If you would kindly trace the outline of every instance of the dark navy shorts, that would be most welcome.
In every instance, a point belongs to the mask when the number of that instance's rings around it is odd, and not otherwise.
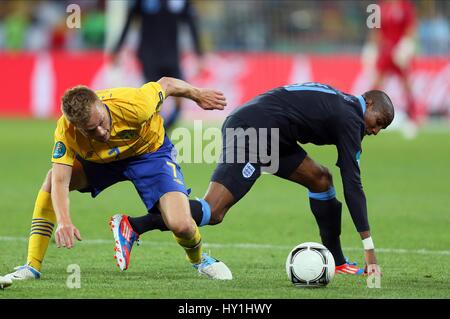
[[[266,165],[261,163],[259,153],[255,157],[256,161],[251,161],[250,150],[250,146],[247,140],[241,144],[243,148],[238,147],[237,139],[234,143],[227,143],[226,131],[228,127],[234,129],[238,128],[247,129],[250,127],[246,121],[235,115],[230,115],[225,120],[222,127],[222,135],[223,145],[220,162],[217,166],[211,177],[211,181],[219,183],[226,187],[233,195],[235,202],[239,201],[252,187],[263,171]],[[306,151],[296,143],[288,144],[290,145],[280,143],[279,148],[278,167],[277,171],[271,173],[281,178],[288,179],[295,170],[303,161],[307,155]],[[228,161],[227,157],[231,155],[237,160],[239,151],[244,156],[244,162]],[[270,149],[270,145],[267,145],[267,149]],[[261,145],[259,139],[257,144]]]
[[[90,187],[80,190],[80,192],[90,192],[92,197],[96,197],[101,191],[118,182],[125,181],[131,181],[134,185],[149,212],[163,195],[169,192],[180,192],[188,195],[189,193],[184,184],[184,179],[179,166],[176,162],[176,150],[168,137],[166,136],[163,144],[157,151],[134,157],[108,163],[98,163],[90,162],[78,157],[77,158],[82,165]]]

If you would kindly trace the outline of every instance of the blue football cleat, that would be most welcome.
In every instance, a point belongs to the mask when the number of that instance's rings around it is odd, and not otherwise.
[[[350,262],[348,257],[345,257],[345,263],[352,266],[356,266],[357,264],[357,262]]]

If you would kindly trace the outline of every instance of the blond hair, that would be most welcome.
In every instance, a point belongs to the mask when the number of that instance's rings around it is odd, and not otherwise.
[[[83,125],[87,123],[91,114],[91,110],[98,98],[95,92],[89,88],[83,85],[79,85],[67,90],[66,90],[61,100],[62,102],[61,109],[66,118],[73,124],[79,124]]]

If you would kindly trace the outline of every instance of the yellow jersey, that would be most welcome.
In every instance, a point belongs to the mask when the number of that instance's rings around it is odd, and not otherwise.
[[[59,118],[54,135],[55,142],[51,162],[73,166],[77,155],[86,160],[98,163],[106,163],[144,154],[156,151],[163,144],[165,132],[162,118],[158,111],[165,98],[165,93],[160,84],[155,82],[149,82],[139,88],[117,88],[94,91],[107,107],[111,118],[111,136],[107,142],[102,143],[85,136],[66,119],[64,115]]]

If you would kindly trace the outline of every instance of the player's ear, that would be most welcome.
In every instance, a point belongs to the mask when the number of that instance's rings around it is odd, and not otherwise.
[[[373,109],[374,104],[373,99],[369,98],[367,98],[365,99],[366,103],[366,110],[372,111]]]

